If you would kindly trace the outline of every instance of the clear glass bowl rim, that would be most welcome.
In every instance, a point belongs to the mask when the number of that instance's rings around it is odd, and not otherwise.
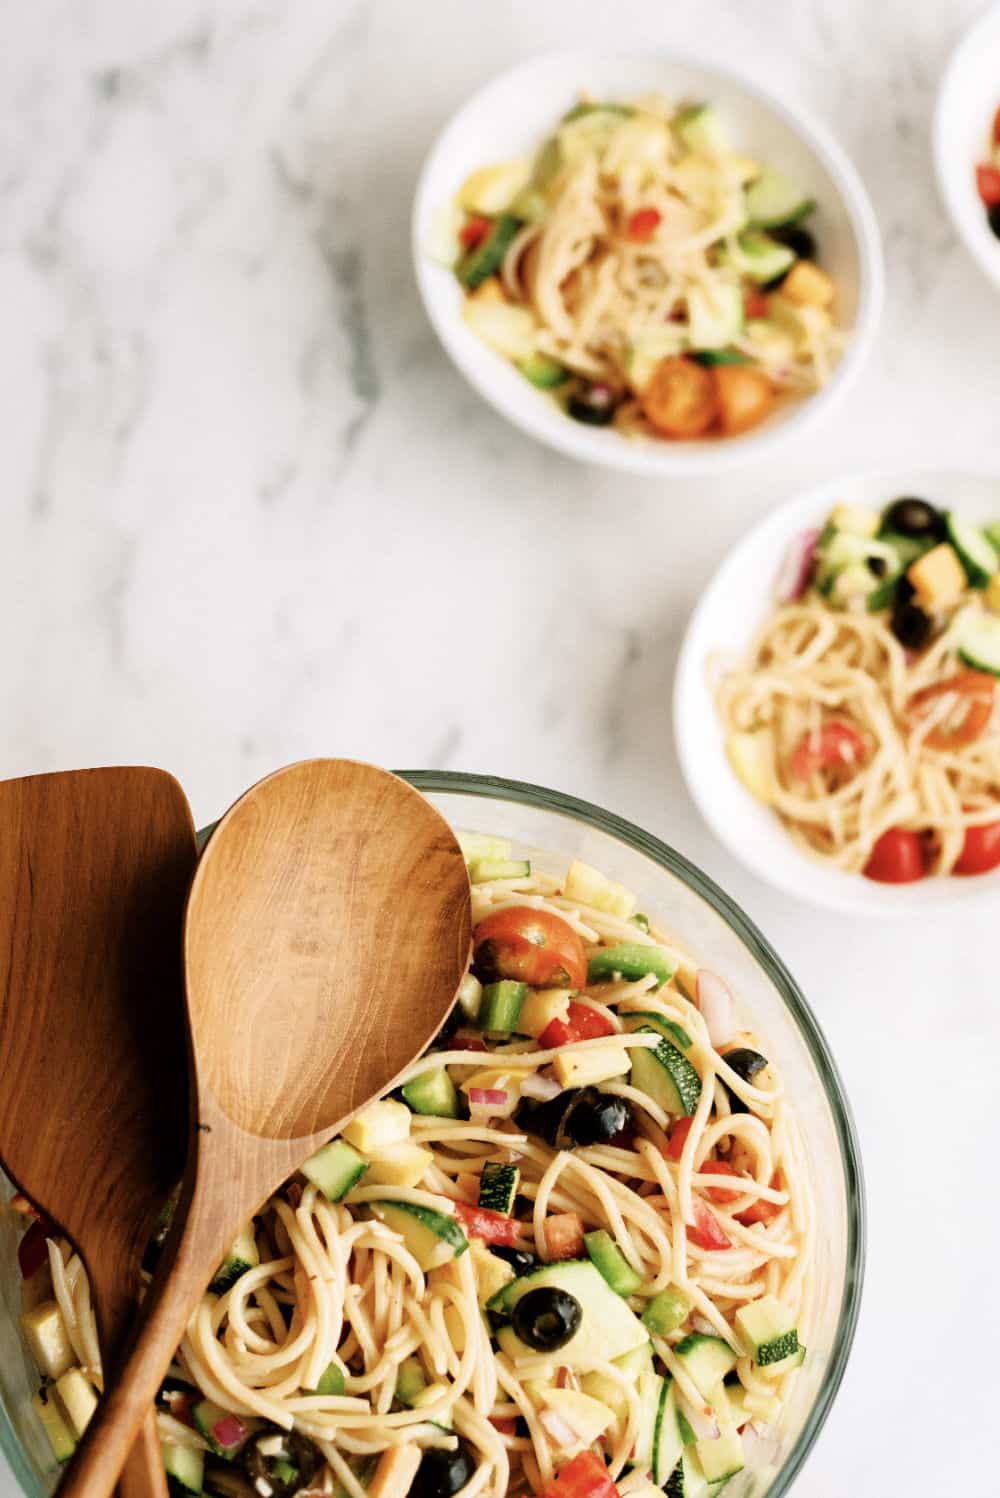
[[[856,1130],[844,1086],[825,1037],[802,992],[774,949],[741,908],[712,880],[682,854],[633,823],[577,797],[524,782],[486,775],[447,771],[400,770],[396,773],[420,791],[508,801],[559,814],[602,832],[644,854],[703,898],[741,939],[777,989],[816,1065],[831,1111],[840,1151],[847,1207],[847,1235],[844,1282],[836,1338],[825,1377],[798,1438],[768,1492],[767,1498],[783,1498],[801,1469],[824,1424],[844,1374],[858,1319],[864,1275],[866,1216],[864,1180]],[[25,1498],[46,1498],[45,1490],[28,1463],[5,1409],[0,1404],[0,1447]],[[199,831],[199,846],[204,846],[214,823]]]

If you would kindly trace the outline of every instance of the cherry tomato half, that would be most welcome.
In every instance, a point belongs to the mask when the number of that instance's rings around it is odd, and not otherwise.
[[[979,196],[986,207],[991,207],[1000,202],[1000,170],[990,165],[981,165],[976,167],[976,179]]]
[[[550,912],[520,906],[506,908],[484,918],[474,930],[474,966],[487,981],[510,978],[537,987],[566,986],[580,989],[586,984],[587,966],[583,943],[568,923]]]
[[[748,320],[766,318],[769,311],[769,303],[767,295],[761,290],[755,288],[745,292],[744,303],[745,316]]]
[[[693,438],[705,433],[718,414],[718,398],[711,372],[692,359],[681,355],[663,359],[657,364],[641,398],[644,411],[651,424],[666,436],[677,438]]]
[[[995,681],[992,676],[973,670],[966,670],[917,692],[910,700],[910,706],[919,708],[944,695],[953,694],[956,698],[967,699],[966,710],[957,725],[952,726],[951,721],[936,724],[926,735],[924,741],[928,747],[945,750],[960,748],[976,741],[989,723],[993,709]]]
[[[890,828],[876,842],[863,872],[865,876],[877,882],[894,883],[913,882],[922,878],[926,872],[923,845],[918,834],[908,829]]]
[[[860,765],[866,756],[867,748],[864,737],[854,724],[842,719],[831,719],[822,725],[817,732],[805,734],[792,755],[792,771],[797,778],[808,781],[817,771]]]
[[[953,873],[961,875],[972,875],[987,872],[1000,866],[1000,820],[993,823],[967,828],[962,851],[953,868]]]

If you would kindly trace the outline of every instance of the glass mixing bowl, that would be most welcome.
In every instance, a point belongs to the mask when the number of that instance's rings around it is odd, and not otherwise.
[[[637,827],[583,801],[527,784],[455,772],[402,772],[456,827],[510,837],[519,856],[531,856],[539,866],[561,874],[574,856],[584,859],[637,893],[641,907],[704,964],[725,978],[781,1068],[799,1122],[815,1197],[817,1224],[809,1355],[778,1427],[755,1451],[752,1464],[726,1487],[726,1498],[778,1498],[787,1493],[823,1425],[846,1366],[858,1314],[863,1274],[865,1213],[863,1180],[855,1131],[843,1085],[824,1038],[798,986],[770,945],[739,908],[706,876],[675,851]],[[0,1446],[27,1498],[42,1498],[55,1487],[59,1475],[29,1404],[37,1380],[18,1335],[19,1289],[13,1213],[0,1213]]]

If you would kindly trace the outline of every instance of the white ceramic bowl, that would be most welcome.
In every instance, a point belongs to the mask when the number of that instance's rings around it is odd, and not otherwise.
[[[988,143],[993,119],[1000,104],[1000,6],[992,6],[963,37],[950,59],[939,88],[934,121],[934,156],[940,191],[954,226],[965,247],[994,284],[1000,288],[1000,240],[992,233],[976,186],[975,167],[983,159]]]
[[[830,868],[801,851],[773,812],[752,797],[730,768],[708,678],[709,660],[736,656],[750,643],[772,605],[775,580],[789,543],[804,531],[822,524],[835,504],[842,501],[879,507],[903,494],[917,494],[982,522],[1000,517],[1000,476],[952,470],[879,471],[836,479],[781,507],[751,532],[731,552],[711,580],[692,617],[682,647],[675,679],[673,717],[679,758],[690,793],[716,836],[750,869],[783,892],[822,907],[864,916],[923,915],[976,901],[995,906],[1000,898],[1000,870],[982,876],[942,877],[894,887]]]
[[[772,453],[780,443],[829,411],[858,374],[872,343],[882,303],[883,277],[878,229],[865,191],[850,161],[823,127],[758,86],[716,66],[667,54],[625,55],[583,49],[542,55],[517,66],[478,91],[451,120],[430,151],[419,179],[413,213],[413,250],[418,284],[431,322],[456,365],[484,397],[516,425],[560,451],[583,460],[648,475],[683,476],[717,472]],[[587,427],[568,418],[552,398],[533,388],[508,361],[480,341],[461,318],[462,291],[452,271],[431,260],[426,251],[434,220],[473,168],[533,152],[584,91],[597,97],[625,99],[656,91],[675,99],[710,100],[724,113],[742,150],[787,172],[819,204],[814,220],[825,267],[837,282],[841,322],[851,331],[848,347],[834,375],[817,395],[785,405],[760,427],[740,437],[690,442],[627,438],[612,430]]]

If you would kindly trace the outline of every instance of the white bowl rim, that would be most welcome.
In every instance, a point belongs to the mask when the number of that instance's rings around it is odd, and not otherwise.
[[[794,856],[786,874],[732,836],[723,818],[716,814],[710,788],[700,771],[698,747],[688,726],[691,718],[686,706],[695,693],[706,692],[704,647],[701,638],[704,622],[714,612],[715,602],[742,567],[746,553],[762,542],[780,538],[792,522],[807,527],[856,484],[884,485],[888,493],[899,486],[900,477],[919,472],[959,485],[964,481],[995,484],[1000,492],[1000,470],[919,463],[912,467],[879,465],[836,475],[783,503],[739,539],[712,574],[691,615],[681,645],[674,678],[672,713],[675,748],[688,791],[700,814],[720,843],[746,868],[783,893],[814,906],[868,918],[889,919],[986,903],[997,904],[998,878],[946,876],[925,882],[923,887],[934,894],[923,898],[919,907],[906,898],[910,885],[873,884],[860,875],[843,873],[843,890],[817,889],[817,874],[831,872],[799,850],[789,836],[787,845]],[[872,899],[873,890],[880,891],[880,899]]]
[[[884,268],[879,228],[868,193],[854,164],[829,129],[803,107],[787,105],[780,96],[740,71],[698,53],[663,47],[650,49],[644,56],[677,66],[703,70],[729,82],[769,110],[806,144],[828,172],[845,209],[856,244],[859,268],[857,317],[847,348],[824,388],[802,401],[782,424],[696,448],[664,442],[663,449],[622,439],[620,445],[598,445],[587,439],[593,435],[564,416],[552,421],[550,406],[542,400],[514,407],[474,365],[459,321],[441,313],[431,289],[431,275],[441,267],[431,265],[422,244],[424,226],[437,204],[430,200],[431,181],[438,158],[455,134],[462,132],[488,92],[548,64],[580,59],[611,59],[621,63],[636,62],[636,54],[622,49],[600,52],[589,48],[551,49],[529,56],[484,83],[450,116],[434,140],[420,169],[411,214],[411,247],[418,289],[429,319],[443,347],[465,378],[494,409],[529,435],[571,457],[610,468],[649,476],[682,477],[717,474],[766,457],[786,439],[799,435],[840,401],[862,370],[876,337],[884,299]]]
[[[933,121],[933,154],[939,191],[955,231],[965,248],[989,280],[1000,288],[1000,240],[996,240],[996,254],[990,254],[988,242],[971,232],[964,209],[961,184],[951,169],[952,159],[949,147],[949,122],[955,94],[961,88],[962,78],[968,60],[976,51],[985,33],[996,30],[1000,38],[1000,4],[993,4],[961,35],[951,52],[938,88]],[[1000,85],[998,85],[996,106],[1000,107]],[[973,171],[976,163],[970,160],[968,170]]]

